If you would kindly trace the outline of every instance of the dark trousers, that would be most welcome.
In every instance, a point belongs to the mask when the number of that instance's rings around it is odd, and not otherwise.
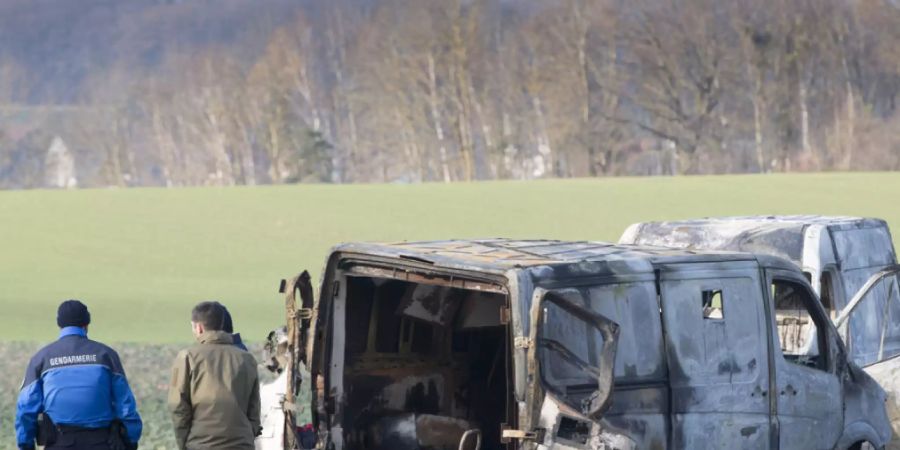
[[[53,443],[45,447],[45,450],[110,450],[110,436],[109,429],[105,428],[101,429],[83,429],[60,427],[61,428]]]

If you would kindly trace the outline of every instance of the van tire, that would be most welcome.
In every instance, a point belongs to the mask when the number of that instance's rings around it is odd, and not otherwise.
[[[851,446],[848,450],[883,450],[883,447],[882,449],[878,449],[873,445],[870,443],[866,441],[862,442],[859,442]]]

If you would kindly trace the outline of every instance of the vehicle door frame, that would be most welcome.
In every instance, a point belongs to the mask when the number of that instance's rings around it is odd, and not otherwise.
[[[826,363],[827,373],[837,378],[839,389],[839,394],[843,400],[844,372],[842,368],[844,350],[834,324],[829,316],[825,311],[820,299],[807,279],[800,273],[796,271],[778,267],[761,267],[764,297],[767,310],[767,324],[769,340],[770,368],[771,374],[770,381],[772,388],[770,399],[775,439],[774,443],[776,447],[780,446],[785,422],[788,416],[784,416],[778,405],[779,397],[783,395],[779,387],[780,375],[787,376],[778,370],[780,366],[793,364],[782,355],[780,338],[778,336],[775,305],[772,289],[774,280],[782,280],[794,283],[803,287],[814,301],[807,308],[808,312],[817,316],[828,332],[825,340],[828,350]],[[844,422],[843,411],[840,411],[840,425],[838,429],[843,430]],[[842,432],[837,435],[836,441],[842,437]],[[817,327],[817,333],[821,332],[821,327]],[[779,361],[780,354],[783,361]],[[823,352],[820,346],[819,353]]]
[[[848,301],[845,297],[843,282],[841,275],[840,267],[835,263],[831,262],[822,267],[818,275],[817,286],[811,285],[821,304],[822,294],[822,280],[827,273],[829,277],[831,285],[831,296],[832,306],[835,315],[833,319],[828,313],[829,320],[834,321],[846,305]],[[839,335],[841,334],[838,328]]]
[[[559,419],[566,418],[592,424],[592,428],[596,428],[603,414],[609,407],[613,388],[614,368],[619,329],[618,324],[602,315],[591,310],[582,295],[580,304],[569,296],[569,291],[575,290],[573,286],[561,286],[557,287],[534,287],[532,294],[531,308],[529,312],[530,322],[530,330],[527,338],[517,340],[516,347],[525,347],[529,379],[532,380],[526,394],[526,403],[530,410],[527,430],[506,430],[503,436],[522,441],[531,441],[549,447],[557,443],[556,429],[559,425]],[[600,368],[598,388],[591,402],[591,412],[579,411],[560,399],[549,389],[543,375],[538,343],[545,320],[545,315],[542,310],[545,303],[555,303],[558,307],[562,306],[570,315],[594,327],[603,335],[605,342],[598,359],[606,364]],[[590,448],[579,443],[563,441],[560,445],[564,445],[568,448]]]
[[[839,330],[844,330],[841,336],[847,349],[848,359],[852,360],[851,354],[853,350],[852,334],[849,329],[850,327],[849,317],[868,295],[873,288],[886,277],[892,275],[897,276],[897,282],[900,282],[900,264],[895,264],[882,269],[872,275],[854,295],[848,302],[834,321],[835,327]],[[871,364],[876,364],[884,360],[883,358]],[[900,289],[900,285],[896,288]]]
[[[330,366],[334,364],[334,341],[335,299],[346,294],[345,277],[350,276],[379,277],[425,284],[444,284],[433,281],[434,277],[446,279],[451,287],[480,290],[479,285],[491,285],[504,290],[508,300],[508,310],[518,307],[517,291],[507,274],[498,274],[493,272],[447,268],[417,261],[348,251],[335,251],[330,255],[322,275],[320,288],[316,296],[306,270],[289,282],[283,282],[280,291],[286,294],[286,315],[288,319],[289,349],[291,356],[288,393],[285,398],[285,410],[287,417],[296,395],[292,392],[302,387],[294,382],[299,362],[305,362],[309,370],[312,395],[312,421],[320,444],[333,444],[343,446],[343,436],[333,433],[332,428],[343,433],[341,422],[343,413],[336,398],[342,396],[342,390],[333,390]],[[513,387],[519,376],[513,371],[509,371],[508,390],[513,399]],[[285,442],[297,442],[293,430],[285,430]],[[512,317],[506,317],[509,322],[508,331],[512,338],[516,320]],[[300,292],[302,301],[299,309],[296,301],[295,292]],[[509,408],[508,414],[519,415],[515,408]],[[294,286],[294,291],[286,291],[289,286]],[[343,359],[343,350],[337,355]],[[287,419],[284,426],[289,426]],[[510,352],[512,358],[516,353]]]
[[[284,448],[292,448],[299,447],[299,437],[295,434],[300,424],[295,423],[295,415],[300,407],[297,403],[297,395],[302,387],[299,381],[300,364],[306,364],[309,369],[314,356],[311,336],[317,322],[318,307],[312,284],[311,277],[308,271],[304,270],[290,280],[281,279],[278,292],[285,295],[285,306],[288,340],[288,363],[285,369],[286,373],[287,386],[282,407],[285,417],[282,433],[283,444]],[[315,423],[317,411],[314,407],[311,411]],[[299,292],[300,302],[296,299]],[[313,398],[313,405],[317,400]],[[311,377],[311,383],[315,378]]]

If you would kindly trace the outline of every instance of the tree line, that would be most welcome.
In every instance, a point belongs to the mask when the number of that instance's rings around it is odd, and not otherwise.
[[[129,18],[128,25],[154,29],[204,27],[183,17],[205,11],[210,19],[243,30],[232,39],[178,40],[179,32],[160,32],[136,42],[156,49],[137,63],[128,59],[137,43],[89,69],[65,104],[22,98],[34,67],[0,56],[0,186],[31,187],[39,185],[49,138],[59,135],[72,149],[80,185],[220,185],[310,182],[425,182],[627,175],[742,173],[832,170],[900,170],[900,120],[900,7],[888,0],[309,0],[278,9],[275,16],[236,7],[213,13],[214,4],[189,0],[175,3],[162,2]]]

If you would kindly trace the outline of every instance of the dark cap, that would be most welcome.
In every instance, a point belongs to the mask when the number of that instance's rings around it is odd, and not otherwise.
[[[87,307],[83,303],[78,300],[66,300],[59,305],[57,317],[57,323],[60,328],[72,326],[81,327],[87,326],[90,322],[90,314]]]
[[[229,333],[234,333],[233,326],[232,318],[229,311],[223,306],[224,318],[223,322],[222,331]]]

